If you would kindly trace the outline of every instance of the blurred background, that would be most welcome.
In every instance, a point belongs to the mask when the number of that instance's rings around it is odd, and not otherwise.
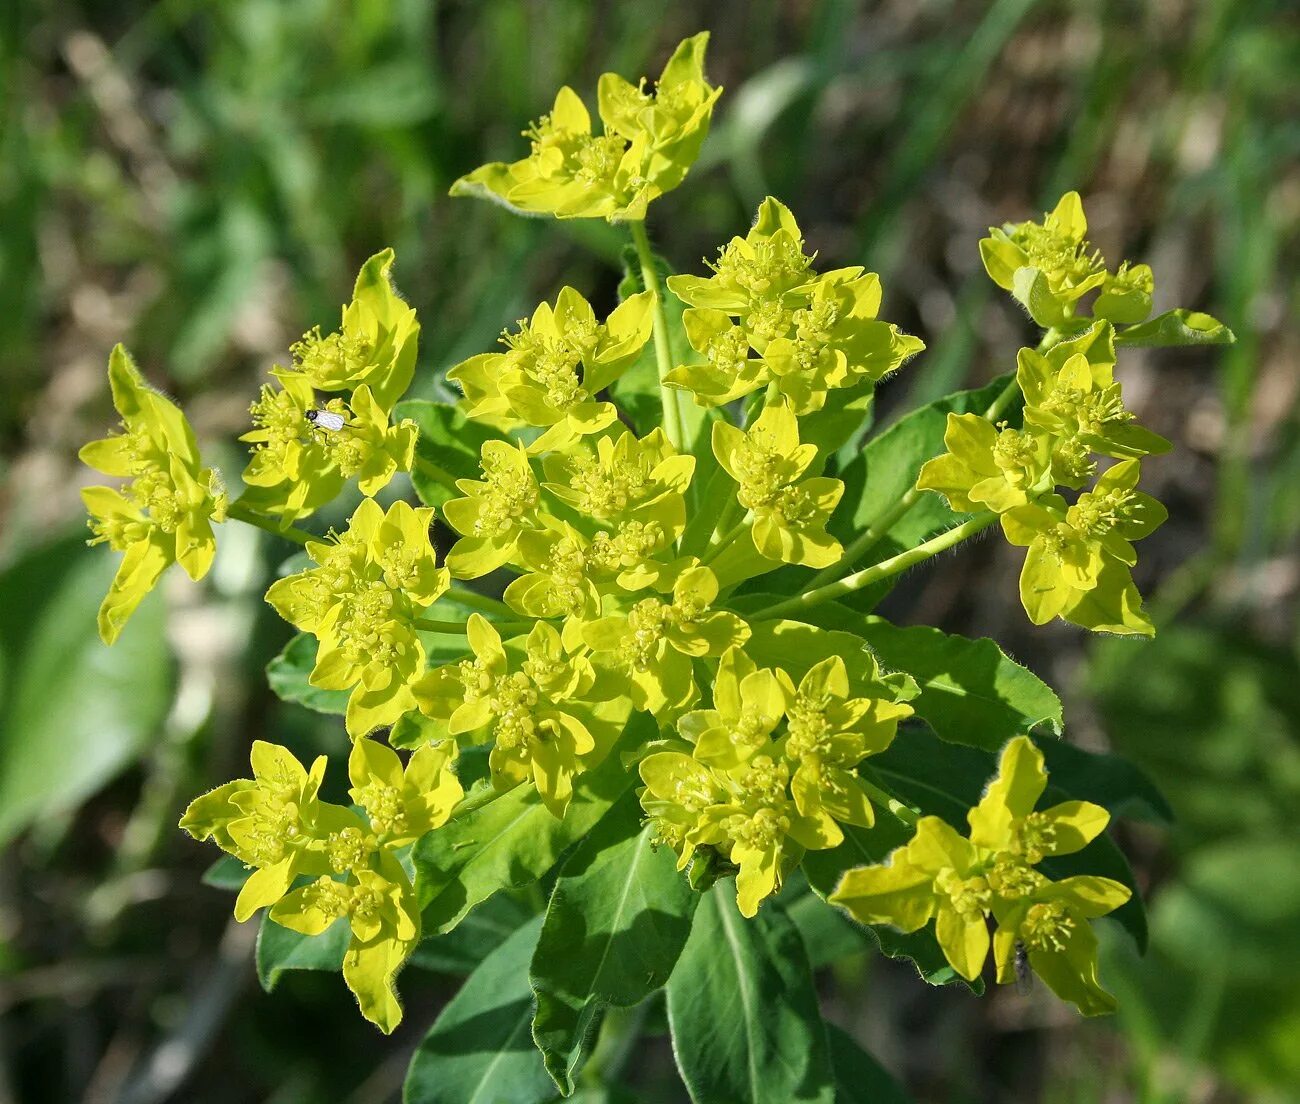
[[[1172,520],[1144,545],[1140,580],[1161,631],[1153,644],[1098,639],[1062,625],[1031,631],[1015,598],[1019,553],[990,539],[906,577],[884,609],[892,618],[994,637],[1063,692],[1069,740],[1121,752],[1150,772],[1177,812],[1171,828],[1122,825],[1119,834],[1150,897],[1151,947],[1145,958],[1106,924],[1104,976],[1122,1000],[1117,1018],[1086,1024],[1043,995],[928,990],[906,967],[858,953],[824,971],[824,1011],[864,1042],[920,1101],[1284,1101],[1300,1099],[1300,415],[1300,16],[1290,0],[887,0],[730,0],[618,3],[595,0],[159,0],[8,0],[0,14],[0,1065],[0,1101],[381,1102],[397,1100],[408,1055],[458,979],[412,968],[403,976],[409,1016],[387,1040],[364,1025],[336,976],[287,973],[272,997],[256,984],[252,930],[229,921],[230,895],[199,880],[214,856],[173,827],[189,797],[245,770],[250,740],[268,735],[304,750],[343,751],[342,725],[271,698],[260,670],[289,636],[259,596],[289,547],[239,525],[225,526],[214,572],[199,586],[173,573],[110,652],[93,640],[93,617],[115,557],[84,548],[76,448],[114,423],[103,370],[112,343],[128,342],[149,378],[182,401],[210,457],[233,479],[243,465],[234,444],[261,376],[311,324],[332,327],[362,259],[392,244],[399,284],[424,321],[417,392],[436,394],[438,376],[566,282],[612,306],[622,235],[606,224],[527,222],[445,191],[482,160],[521,155],[520,132],[565,81],[589,94],[600,71],[654,75],[679,37],[710,28],[710,77],[726,87],[712,136],[685,187],[654,204],[651,236],[676,267],[696,270],[770,192],[790,203],[825,267],[860,262],[883,275],[886,318],[923,337],[929,350],[880,391],[879,420],[1009,369],[1030,325],[982,273],[976,243],[990,224],[1037,216],[1070,187],[1082,191],[1097,246],[1156,268],[1157,307],[1207,309],[1238,333],[1231,349],[1125,353],[1120,373],[1130,405],[1177,449],[1145,467]],[[636,1100],[681,1101],[665,1039],[646,1041],[627,1065]]]

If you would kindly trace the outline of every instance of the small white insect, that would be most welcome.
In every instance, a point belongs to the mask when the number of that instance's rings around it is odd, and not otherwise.
[[[315,427],[332,432],[342,431],[346,420],[343,414],[323,409],[312,409],[305,412],[305,419]]]

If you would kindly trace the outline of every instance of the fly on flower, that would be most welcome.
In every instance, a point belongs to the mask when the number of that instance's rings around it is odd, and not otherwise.
[[[306,412],[304,416],[307,422],[316,428],[331,432],[337,432],[342,430],[346,423],[346,418],[342,413],[322,408],[314,408]]]

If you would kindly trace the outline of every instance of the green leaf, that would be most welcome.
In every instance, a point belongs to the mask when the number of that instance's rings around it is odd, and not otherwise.
[[[997,751],[1012,737],[1043,724],[1058,737],[1063,731],[1062,706],[1054,691],[1038,677],[1006,656],[995,642],[987,638],[971,639],[926,626],[900,627],[876,617],[864,619],[859,631],[884,666],[913,675],[921,692],[910,704],[943,740]]]
[[[1061,741],[1039,741],[1052,782],[1074,798],[1093,802],[1106,808],[1114,815],[1161,824],[1173,823],[1174,814],[1164,796],[1147,775],[1134,764],[1118,756],[1086,750]]]
[[[543,921],[540,916],[521,926],[481,963],[439,1015],[412,1058],[403,1087],[404,1104],[541,1104],[554,1098],[555,1089],[529,1034],[534,1005],[528,985],[528,966]]]
[[[832,849],[806,852],[802,864],[809,883],[819,898],[824,900],[836,889],[844,873],[851,868],[879,863],[911,837],[911,829],[883,810],[878,810],[875,824],[872,828],[843,824],[844,842]],[[881,953],[889,957],[911,961],[924,981],[934,985],[955,983],[968,984],[948,964],[930,927],[911,933],[904,933],[886,925],[857,925],[855,921],[849,921],[869,934]],[[977,992],[983,992],[983,982],[978,980],[969,986]]]
[[[394,410],[394,419],[411,418],[419,427],[414,467],[411,473],[412,483],[423,504],[440,507],[450,498],[459,496],[453,481],[464,478],[477,479],[480,474],[479,458],[482,444],[490,439],[501,439],[502,435],[478,421],[467,419],[459,409],[448,404],[424,400],[406,400],[397,404]]]
[[[888,1072],[844,1030],[833,1024],[826,1024],[836,1089],[835,1096],[836,1104],[911,1104],[911,1099]]]
[[[447,974],[469,974],[507,937],[533,915],[533,911],[510,893],[498,893],[470,912],[453,931],[424,939],[418,944],[409,961],[412,966]]]
[[[638,713],[629,724],[624,735],[600,766],[581,777],[562,821],[547,811],[533,785],[521,785],[496,797],[421,838],[412,852],[416,873],[415,886],[422,909],[424,930],[430,933],[450,932],[475,906],[499,890],[523,886],[547,874],[567,848],[590,831],[618,797],[632,786],[634,780],[620,760],[620,750],[641,742],[648,715]]]
[[[874,414],[874,384],[867,384],[845,388],[836,388],[829,391],[822,409],[799,418],[799,430],[801,443],[817,445],[818,455],[812,471],[819,470],[818,466],[868,426]]]
[[[734,882],[717,883],[700,901],[691,934],[667,986],[668,1014],[678,1066],[694,1104],[790,1104],[797,1101],[831,1102],[834,1098],[829,1052],[811,971],[798,931],[776,902],[768,901],[752,921],[742,918],[734,902]]]
[[[266,670],[268,683],[272,691],[282,700],[298,704],[320,713],[342,715],[346,712],[349,690],[323,690],[310,684],[309,676],[316,663],[317,639],[308,633],[297,633],[281,652],[268,663]]]
[[[103,549],[89,550],[79,538],[44,545],[0,573],[0,707],[5,721],[0,736],[0,846],[36,821],[52,819],[72,811],[155,743],[173,697],[174,661],[165,634],[166,606],[160,594],[148,595],[115,645],[106,647],[97,636],[96,612],[121,558]]]
[[[863,926],[852,921],[844,911],[830,905],[812,891],[801,871],[796,871],[783,885],[779,900],[790,919],[798,929],[812,968],[816,970],[852,955],[861,953],[878,945]]]
[[[538,1003],[532,1035],[558,1088],[566,1096],[574,1090],[574,1075],[585,1058],[585,1045],[604,1006],[633,1007],[666,982],[684,946],[699,897],[676,868],[672,850],[652,845],[653,828],[643,824],[640,806],[634,793],[626,793],[565,861],[553,891],[531,969],[530,982]]]
[[[1115,339],[1116,345],[1137,346],[1182,347],[1201,345],[1232,344],[1236,340],[1232,330],[1207,314],[1183,309],[1178,309],[1163,313],[1141,324],[1116,329]]]
[[[251,869],[247,867],[238,859],[233,856],[223,854],[208,867],[201,877],[202,884],[219,889],[234,892],[238,892],[251,874]]]
[[[256,945],[256,969],[263,991],[272,992],[285,971],[298,970],[341,972],[345,953],[351,937],[350,926],[345,916],[338,919],[320,935],[309,937],[284,927],[272,921],[266,913],[262,915]]]
[[[863,618],[850,612],[854,632],[845,632],[840,629],[788,620],[769,620],[755,623],[744,650],[760,666],[779,667],[785,670],[797,684],[813,666],[833,656],[839,656],[844,662],[857,694],[888,696],[893,700],[910,700],[919,692],[914,681],[903,675],[879,676],[870,650],[857,634]],[[747,599],[744,603],[735,603],[738,609],[760,608]]]

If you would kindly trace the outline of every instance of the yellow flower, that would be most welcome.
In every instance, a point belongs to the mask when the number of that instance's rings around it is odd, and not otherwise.
[[[335,498],[349,478],[356,478],[363,494],[371,498],[384,488],[398,471],[411,471],[418,433],[415,423],[407,418],[393,426],[366,384],[359,385],[347,401],[335,398],[318,407],[313,386],[305,374],[277,369],[273,373],[281,387],[263,386],[259,397],[250,408],[255,428],[239,438],[254,446],[242,479],[250,489],[246,496],[247,504],[261,512],[279,516],[285,526],[312,513]]]
[[[318,757],[308,772],[286,748],[256,740],[250,753],[254,778],[232,781],[192,801],[179,825],[197,839],[210,840],[255,870],[241,890],[235,906],[235,918],[241,922],[282,897],[298,875],[323,875],[348,869],[360,854],[368,853],[363,821],[348,809],[320,801],[317,796],[325,772],[326,757]]]
[[[585,769],[584,757],[596,749],[595,741],[573,705],[590,690],[596,677],[588,660],[581,656],[565,656],[558,631],[544,621],[536,623],[525,642],[523,662],[512,662],[496,629],[480,615],[472,614],[467,625],[468,640],[475,657],[431,671],[414,686],[414,694],[423,713],[446,724],[450,736],[468,735],[477,742],[494,741],[489,759],[494,785],[505,790],[531,779],[554,816],[562,817],[572,795],[574,778]]]
[[[390,280],[395,255],[391,247],[369,258],[358,273],[351,302],[343,308],[341,329],[324,337],[316,327],[292,347],[294,371],[304,376],[313,388],[324,392],[351,391],[367,386],[380,410],[388,412],[408,388],[414,371],[420,327],[415,312],[399,296]]]
[[[603,578],[614,576],[624,590],[638,590],[658,583],[665,575],[668,566],[657,562],[659,555],[669,552],[685,527],[685,496],[695,468],[695,457],[676,453],[662,429],[657,428],[640,440],[627,430],[615,437],[603,436],[592,442],[579,442],[567,450],[544,458],[545,489],[581,516],[580,525],[590,543],[585,556],[589,569]]]
[[[356,997],[363,1016],[388,1034],[401,1022],[402,1012],[394,987],[396,973],[414,949],[420,938],[420,913],[415,891],[399,861],[392,854],[379,854],[375,863],[380,869],[361,869],[344,881],[323,877],[284,896],[270,911],[270,918],[276,923],[308,937],[322,935],[335,921],[346,917],[351,933],[343,964],[343,980]]]
[[[1014,507],[1026,505],[1030,499],[1050,489],[1050,455],[1052,440],[1046,432],[996,426],[980,415],[949,412],[944,438],[948,452],[923,464],[916,483],[917,488],[937,491],[946,497],[954,511],[973,513],[988,508],[1000,513]]]
[[[538,506],[540,491],[524,446],[489,439],[481,447],[482,480],[459,479],[456,485],[466,497],[449,501],[443,507],[447,520],[461,536],[447,556],[447,566],[460,578],[477,578],[515,559],[517,542],[522,532],[539,527]]]
[[[735,613],[710,609],[718,594],[718,581],[707,567],[691,567],[681,572],[674,583],[670,601],[651,596],[636,602],[624,613],[603,617],[585,626],[582,639],[598,654],[597,660],[605,662],[629,679],[631,697],[635,708],[653,713],[662,723],[694,702],[698,695],[692,668],[692,657],[719,656],[730,646],[741,644],[749,637],[749,629]]]
[[[700,34],[682,42],[664,68],[653,95],[613,74],[601,76],[598,101],[605,133],[594,134],[590,115],[580,96],[569,87],[560,88],[551,111],[524,132],[531,142],[530,155],[512,163],[488,163],[454,183],[451,195],[471,195],[494,200],[521,213],[550,214],[560,218],[601,217],[613,220],[644,220],[649,202],[680,184],[699,152],[720,90],[709,86],[702,73],[707,34]]]
[[[689,864],[700,847],[708,847],[736,868],[738,904],[743,914],[751,917],[805,849],[826,849],[843,841],[839,823],[873,824],[874,817],[866,795],[852,769],[863,758],[889,746],[900,718],[911,713],[910,707],[881,699],[851,698],[847,666],[835,656],[809,669],[797,688],[784,670],[761,669],[737,646],[723,653],[713,687],[714,707],[687,713],[677,722],[677,732],[689,742],[690,754],[676,750],[656,751],[644,758],[639,769],[646,786],[641,801],[659,839],[679,854],[679,868]]]
[[[1041,812],[1034,809],[1048,782],[1041,754],[1026,736],[1011,740],[1001,754],[998,773],[978,805],[968,813],[969,840],[936,816],[921,817],[911,840],[881,864],[849,870],[831,898],[863,923],[890,924],[906,932],[917,931],[933,918],[937,940],[952,968],[970,981],[980,976],[991,946],[987,920],[992,915],[998,926],[993,940],[1000,984],[1014,981],[1017,943],[1026,949],[1030,964],[1059,996],[1075,1003],[1086,1016],[1112,1010],[1113,1002],[1097,983],[1096,941],[1086,921],[1111,911],[1129,899],[1128,887],[1107,878],[1080,876],[1053,882],[1035,868],[1045,858],[1079,851],[1104,830],[1110,815],[1098,806],[1082,801],[1066,801]]]
[[[796,688],[784,671],[780,671],[787,697],[787,729],[781,753],[795,766],[790,788],[800,814],[819,824],[819,833],[838,844],[843,837],[838,824],[874,825],[875,815],[870,801],[854,769],[864,758],[885,750],[894,739],[899,721],[913,713],[911,706],[877,697],[851,697],[850,679],[843,659],[834,656],[811,667]]]
[[[651,335],[653,295],[647,291],[632,296],[619,305],[602,324],[597,322],[592,308],[578,292],[568,286],[560,292],[554,307],[543,302],[528,321],[519,321],[517,333],[502,336],[508,352],[478,355],[452,369],[447,377],[463,387],[467,417],[485,419],[508,429],[531,425],[547,429],[528,449],[533,454],[567,447],[578,438],[604,430],[618,419],[614,404],[596,398],[632,364]]]
[[[1156,499],[1136,490],[1140,464],[1134,459],[1116,464],[1101,476],[1094,488],[1069,505],[1059,495],[1045,495],[1033,503],[1011,509],[1000,516],[1004,533],[1011,543],[1028,549],[1020,577],[1021,600],[1032,622],[1042,625],[1056,616],[1096,631],[1149,634],[1155,630],[1141,610],[1141,601],[1128,572],[1138,558],[1131,542],[1148,535],[1167,518],[1167,511]]]
[[[121,491],[107,487],[83,488],[82,497],[90,516],[91,544],[106,543],[124,556],[98,614],[98,631],[105,644],[114,642],[135,608],[169,565],[177,561],[195,581],[207,573],[216,550],[212,522],[223,522],[228,499],[214,470],[202,467],[193,432],[181,411],[164,396],[148,388],[126,349],[119,343],[110,354],[108,373],[115,407],[122,419],[122,433],[86,444],[79,453],[82,462],[104,474],[130,480]]]
[[[321,689],[351,689],[346,716],[347,730],[355,739],[376,727],[391,724],[415,705],[410,686],[424,671],[425,653],[414,624],[423,610],[449,589],[448,570],[437,565],[429,534],[433,509],[416,509],[399,500],[386,513],[370,498],[355,510],[346,532],[333,543],[309,542],[307,552],[319,566],[276,581],[267,592],[267,601],[291,624],[318,637],[317,660],[308,680]]]
[[[797,421],[789,406],[783,402],[767,406],[749,430],[741,430],[721,420],[713,424],[713,451],[722,467],[739,485],[739,503],[753,513],[752,540],[757,550],[769,559],[821,568],[839,561],[843,547],[824,530],[844,490],[842,481],[827,477],[800,478],[816,458],[817,450],[813,444],[800,444]]]

